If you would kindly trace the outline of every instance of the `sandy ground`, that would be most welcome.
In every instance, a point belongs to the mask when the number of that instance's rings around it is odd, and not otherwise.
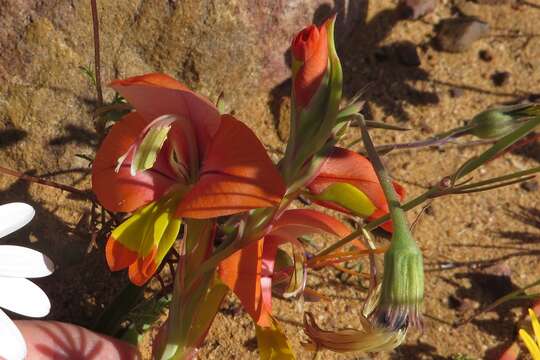
[[[366,114],[373,119],[409,127],[414,130],[404,133],[373,131],[377,144],[418,140],[462,124],[476,113],[492,105],[540,99],[540,43],[537,25],[540,21],[540,1],[502,1],[497,5],[488,5],[497,1],[441,1],[436,11],[419,20],[400,20],[393,1],[371,1],[364,19],[348,37],[339,41],[339,50],[344,67],[347,97],[369,84],[365,92]],[[451,325],[509,291],[537,279],[540,269],[538,260],[540,233],[540,193],[538,188],[515,185],[483,193],[436,199],[416,223],[414,234],[424,252],[426,273],[425,328],[423,332],[410,332],[406,343],[392,353],[369,356],[323,352],[318,359],[449,359],[458,352],[474,359],[494,359],[500,350],[512,341],[516,331],[516,321],[525,302],[513,303],[484,314],[466,325],[456,327]],[[37,244],[38,249],[63,257],[63,267],[53,279],[43,279],[37,282],[50,294],[54,306],[50,318],[90,326],[99,311],[125,280],[124,274],[110,274],[106,271],[103,256],[103,241],[87,255],[89,239],[85,234],[86,203],[53,189],[4,180],[0,201],[13,200],[17,194],[49,200],[34,202],[40,218],[20,234],[31,242],[42,233],[55,234],[67,241],[60,244]],[[300,348],[302,312],[312,311],[323,328],[332,329],[359,326],[358,316],[365,293],[357,279],[347,279],[335,269],[311,273],[309,283],[330,299],[316,303],[275,301],[275,313],[290,339],[299,359],[311,359],[313,355]],[[481,152],[486,147],[449,145],[443,148],[393,152],[384,158],[393,176],[405,186],[411,199],[453,171],[466,159]],[[218,316],[200,353],[200,359],[257,359],[254,325],[231,295]],[[237,115],[252,126],[270,151],[277,152],[283,145],[281,139],[286,125],[278,121],[286,118],[287,107],[282,105],[289,85],[285,83],[259,99],[267,111],[260,111],[260,105],[235,109]],[[442,19],[455,15],[458,11],[477,16],[491,25],[490,34],[461,53],[440,52],[434,45],[435,25]],[[540,145],[534,143],[493,161],[473,175],[476,180],[539,166]],[[419,66],[405,66],[392,51],[397,43],[416,49],[420,62]],[[499,87],[493,82],[495,72],[509,72],[509,78]],[[89,179],[83,171],[79,180],[73,184],[81,188],[88,187]],[[353,129],[344,141],[349,142],[360,136],[357,129]],[[479,55],[484,50],[493,58],[488,62]],[[410,220],[417,219],[418,209],[410,213]],[[263,114],[260,118],[249,114]]]

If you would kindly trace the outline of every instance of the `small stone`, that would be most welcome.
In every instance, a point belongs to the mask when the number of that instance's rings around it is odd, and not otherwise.
[[[497,71],[491,75],[491,79],[494,85],[498,87],[505,85],[507,83],[510,76],[510,73],[506,71]]]
[[[388,60],[390,56],[389,49],[388,47],[383,47],[376,49],[374,53],[375,60],[378,62],[384,62]]]
[[[509,4],[510,2],[510,0],[475,0],[476,3],[484,5],[502,5]]]
[[[419,66],[421,63],[416,47],[413,43],[409,42],[401,42],[394,45],[395,52],[398,60],[401,64],[408,66]]]
[[[458,18],[448,19],[442,20],[439,24],[439,30],[436,39],[438,45],[441,50],[451,52],[463,52],[469,49],[474,42],[486,36],[489,32],[489,25],[473,17],[462,17]]]
[[[454,87],[449,90],[450,95],[452,98],[456,98],[460,97],[464,94],[464,90],[461,88]]]
[[[437,0],[404,0],[402,3],[403,9],[402,14],[404,18],[417,19],[429,13],[434,11],[437,5]]]
[[[487,50],[481,50],[479,53],[479,58],[484,61],[487,62],[488,62],[492,61],[493,57],[491,53]]]
[[[539,187],[539,185],[537,181],[525,181],[520,184],[520,187],[524,190],[530,192],[538,191]]]
[[[488,302],[493,301],[515,290],[516,286],[512,282],[511,278],[512,272],[509,266],[505,262],[501,262],[484,269],[481,273],[477,273],[476,278],[476,282],[484,291],[488,298]]]

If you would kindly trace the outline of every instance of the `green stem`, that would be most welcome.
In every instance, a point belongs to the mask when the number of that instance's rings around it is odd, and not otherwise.
[[[492,310],[498,306],[508,301],[515,299],[519,299],[522,295],[522,294],[526,295],[525,291],[530,288],[536,286],[540,284],[540,279],[535,281],[504,296],[498,299],[491,304],[487,306],[487,307],[476,312],[470,317],[456,324],[459,325],[463,325],[469,322],[473,319],[481,314]]]
[[[321,251],[314,257],[321,257],[329,254],[337,250],[362,235],[364,229],[368,231],[372,231],[390,219],[390,215],[387,214],[370,222],[361,228],[357,230]],[[439,187],[434,187],[415,198],[402,205],[401,207],[404,211],[408,211],[420,205],[429,199],[435,197],[440,191]]]
[[[453,176],[452,181],[454,183],[459,179],[468,174],[495,157],[500,153],[531,132],[540,124],[540,116],[531,119],[514,131],[498,140],[493,146],[480,155],[469,160],[463,164]]]
[[[122,290],[113,301],[100,315],[92,328],[94,331],[111,336],[117,336],[120,329],[120,325],[130,311],[137,305],[143,294],[146,286],[139,286],[129,283]]]
[[[521,171],[506,175],[471,184],[463,185],[457,185],[457,190],[466,190],[475,188],[500,182],[513,179],[522,177],[540,172],[540,166],[537,167]]]
[[[392,181],[380,159],[367,129],[364,119],[360,116],[358,118],[358,122],[361,128],[363,141],[380,183],[388,203],[391,217],[395,233],[401,232],[406,233],[410,232],[408,222],[404,211],[402,207],[398,196],[394,188]],[[393,238],[397,239],[401,239],[401,241],[414,241],[411,236],[402,236]]]

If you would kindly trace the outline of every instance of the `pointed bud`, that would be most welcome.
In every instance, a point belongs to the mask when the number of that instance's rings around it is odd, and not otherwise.
[[[491,109],[482,112],[474,117],[471,122],[472,128],[468,133],[483,139],[496,139],[506,135],[513,131],[522,124],[521,123],[531,117],[536,115],[539,110],[539,105],[533,104],[520,105],[510,106]]]
[[[293,57],[294,95],[298,108],[304,108],[308,105],[319,87],[324,76],[327,70],[328,62],[328,45],[326,24],[323,24],[320,28],[314,25],[311,25],[300,32],[294,39],[291,46],[291,50]]]
[[[291,46],[291,50],[293,58],[292,69],[293,86],[292,97],[292,120],[290,130],[290,134],[282,169],[286,181],[289,186],[305,174],[307,178],[312,174],[306,174],[313,156],[319,152],[324,151],[323,147],[335,136],[337,119],[342,95],[342,68],[336,52],[334,41],[334,34],[335,16],[329,19],[319,27],[313,25],[301,31],[295,38]]]

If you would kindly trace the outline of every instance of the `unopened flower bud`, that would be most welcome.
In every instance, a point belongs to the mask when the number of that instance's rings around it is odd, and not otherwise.
[[[293,57],[293,72],[294,94],[296,103],[299,108],[303,108],[307,106],[318,89],[327,70],[328,62],[328,44],[326,24],[323,24],[320,28],[312,24],[297,34],[292,43],[291,50]]]
[[[474,117],[471,122],[472,128],[468,133],[483,139],[496,139],[506,135],[514,130],[524,121],[538,112],[538,105],[532,104],[524,104],[504,107],[490,109],[482,112]]]

